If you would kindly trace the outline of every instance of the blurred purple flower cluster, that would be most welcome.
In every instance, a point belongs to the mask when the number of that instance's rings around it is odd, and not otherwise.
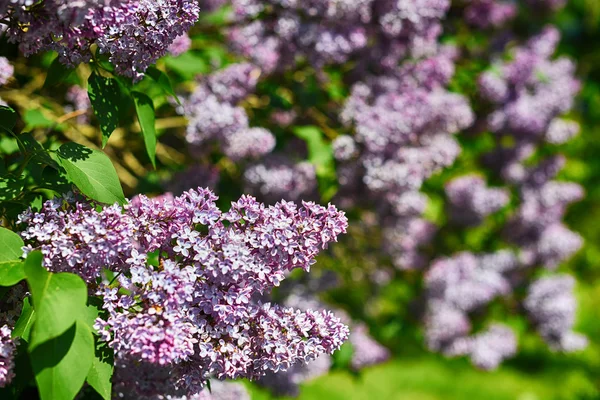
[[[489,215],[499,210],[508,204],[510,197],[507,189],[487,188],[484,178],[474,175],[469,175],[456,178],[447,183],[445,187],[446,195],[448,199],[448,209],[449,217],[455,222],[461,225],[478,225]]]
[[[427,310],[425,320],[427,345],[431,350],[441,352],[449,356],[469,355],[474,364],[485,369],[495,369],[504,359],[516,354],[516,338],[511,329],[496,324],[489,327],[488,331],[470,336],[471,328],[469,313],[482,308],[498,297],[508,295],[512,289],[510,277],[520,266],[516,255],[507,250],[491,254],[475,255],[467,252],[448,258],[439,259],[434,262],[426,274],[425,281],[427,300]]]
[[[355,130],[355,137],[341,136],[333,142],[334,154],[338,160],[338,173],[340,184],[340,204],[351,205],[358,199],[371,199],[387,227],[384,235],[386,248],[393,258],[396,267],[403,269],[421,268],[425,262],[418,253],[418,247],[431,239],[434,227],[421,218],[427,203],[427,197],[419,192],[424,181],[440,170],[453,164],[461,149],[452,135],[470,126],[475,118],[467,101],[463,96],[450,92],[445,88],[454,73],[454,63],[455,49],[443,46],[436,55],[417,61],[405,63],[393,73],[370,78],[353,86],[351,94],[341,114],[342,121]]]
[[[177,110],[189,120],[186,136],[187,141],[195,148],[210,141],[217,142],[225,154],[233,160],[237,161],[246,158],[257,158],[271,152],[275,146],[275,138],[271,132],[263,128],[250,128],[248,118],[245,110],[238,105],[256,86],[260,73],[259,69],[249,63],[234,64],[202,78],[194,92],[184,100],[183,105]]]
[[[317,254],[347,229],[347,218],[333,206],[323,207],[306,201],[300,206],[284,201],[268,207],[245,195],[232,205],[228,212],[222,213],[214,203],[217,198],[209,189],[188,190],[178,197],[169,196],[156,200],[140,196],[123,208],[116,205],[98,211],[95,206],[69,199],[48,201],[39,212],[27,211],[19,219],[23,227],[22,236],[26,242],[25,252],[41,250],[44,256],[44,265],[52,271],[68,271],[81,275],[102,298],[107,317],[97,319],[96,326],[102,337],[115,351],[115,390],[133,397],[159,395],[191,395],[199,393],[207,378],[257,378],[269,371],[279,371],[337,350],[348,336],[348,328],[329,311],[301,311],[256,300],[257,295],[268,292],[285,278],[285,273],[297,267],[309,271]],[[117,275],[113,285],[102,279],[104,268]]]
[[[20,284],[10,288],[3,296],[0,306],[0,388],[3,388],[10,384],[15,375],[15,359],[17,347],[19,344],[19,338],[12,338],[13,329],[21,313],[23,306],[23,300],[27,294],[23,286]]]
[[[251,60],[267,73],[284,68],[296,62],[299,57],[305,58],[313,65],[317,67],[333,63],[343,63],[352,59],[358,61],[357,71],[366,70],[367,65],[385,69],[395,69],[399,61],[408,55],[420,57],[438,46],[436,42],[441,29],[439,20],[444,17],[450,5],[449,0],[365,0],[353,1],[343,0],[291,1],[271,0],[267,1],[249,0],[233,0],[234,15],[238,23],[229,31],[229,39],[234,50]]]
[[[160,57],[165,54],[173,41],[188,30],[198,20],[199,6],[195,0],[79,0],[75,1],[57,0],[47,0],[40,2],[25,0],[1,0],[0,5],[0,15],[5,22],[9,40],[18,44],[21,51],[27,56],[43,51],[53,50],[58,52],[60,61],[71,67],[94,59],[92,45],[97,46],[98,52],[108,54],[118,73],[135,79],[140,79],[144,71]]]
[[[497,148],[484,156],[484,162],[501,177],[508,188],[488,189],[484,179],[476,176],[463,176],[448,183],[446,189],[451,217],[462,224],[477,225],[489,214],[506,205],[509,199],[509,187],[516,190],[520,203],[503,228],[504,238],[514,247],[514,254],[506,250],[487,256],[475,255],[467,252],[434,261],[426,275],[427,301],[426,328],[429,348],[450,355],[470,355],[474,364],[486,369],[493,368],[516,351],[516,337],[509,328],[493,325],[490,331],[469,336],[471,331],[470,315],[495,299],[511,296],[522,303],[530,319],[544,340],[555,350],[575,351],[587,346],[586,338],[571,331],[575,322],[576,303],[573,293],[574,279],[568,275],[544,277],[534,280],[537,269],[554,270],[582,247],[583,239],[561,222],[568,205],[583,198],[583,188],[577,184],[555,180],[565,161],[564,157],[558,155],[539,160],[535,165],[529,162],[538,147],[545,144],[561,144],[576,135],[579,129],[577,123],[559,118],[571,109],[580,84],[574,77],[574,64],[565,58],[551,59],[560,37],[556,29],[547,26],[541,34],[530,39],[525,46],[514,49],[511,61],[498,62],[493,69],[480,75],[480,94],[492,104],[492,110],[487,117],[487,126],[496,135]],[[519,299],[515,293],[524,288],[529,292],[525,299]]]
[[[327,354],[323,354],[313,361],[305,364],[298,364],[287,371],[267,374],[258,381],[259,385],[270,388],[276,395],[299,396],[300,384],[317,378],[328,373],[333,363],[332,357]],[[362,323],[353,324],[350,318],[344,311],[337,310],[333,313],[345,323],[350,326],[350,334],[348,340],[353,350],[349,366],[355,371],[387,361],[391,353],[384,347],[373,339],[369,334],[367,326]],[[289,283],[286,288],[282,288],[285,293],[285,297],[282,302],[285,306],[299,309],[306,312],[322,311],[326,309],[326,305],[318,299],[317,293],[336,283],[334,277],[324,274],[320,278],[312,279],[308,282],[300,283],[296,281]]]
[[[499,27],[516,16],[517,12],[517,4],[510,0],[506,1],[500,0],[470,0],[469,3],[464,12],[465,18],[468,23],[480,28],[484,29],[492,27]]]

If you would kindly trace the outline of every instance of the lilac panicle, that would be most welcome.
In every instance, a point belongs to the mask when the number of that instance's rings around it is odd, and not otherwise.
[[[13,2],[5,2],[0,9],[0,16],[7,20],[7,32],[10,42],[18,43],[21,51],[27,56],[44,51],[53,50],[58,52],[60,61],[69,66],[74,66],[92,59],[92,47],[97,46],[99,53],[107,54],[114,65],[117,73],[135,79],[140,79],[144,71],[160,57],[165,54],[175,39],[184,34],[198,19],[199,7],[197,2],[192,0],[82,0],[78,1],[48,0],[38,4]]]
[[[40,212],[27,211],[19,217],[26,252],[39,248],[44,256],[44,266],[53,271],[68,271],[81,275],[103,299],[107,318],[97,318],[96,329],[115,352],[115,391],[133,396],[149,396],[153,393],[180,395],[197,395],[210,375],[219,379],[247,377],[255,380],[269,371],[283,371],[298,363],[304,363],[337,350],[348,336],[348,328],[329,311],[304,311],[257,301],[257,295],[268,292],[285,278],[287,272],[295,268],[310,269],[316,255],[347,230],[347,218],[332,205],[324,207],[307,201],[299,205],[283,201],[268,207],[249,196],[243,196],[223,213],[214,205],[217,198],[209,189],[187,190],[179,197],[165,196],[157,200],[139,196],[124,207],[110,206],[101,210],[75,199],[47,201]],[[119,275],[113,285],[100,280],[103,267]],[[150,254],[159,254],[159,263],[151,262]]]

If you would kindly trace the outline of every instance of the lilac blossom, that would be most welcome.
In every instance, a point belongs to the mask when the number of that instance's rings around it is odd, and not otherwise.
[[[266,2],[251,0],[233,0],[234,16],[239,23],[228,32],[233,50],[253,61],[268,73],[289,66],[295,62],[295,55],[304,57],[317,67],[333,63],[343,63],[356,58],[360,64],[359,69],[366,68],[367,64],[380,68],[393,69],[401,59],[409,55],[420,57],[435,50],[437,37],[441,32],[440,22],[451,4],[447,0],[394,1],[381,0],[339,1],[311,1],[307,2],[270,0]]]
[[[10,384],[15,375],[14,370],[15,366],[14,359],[16,351],[17,341],[11,338],[12,330],[7,324],[0,327],[0,388],[3,388]]]
[[[497,324],[493,325],[486,332],[471,334],[470,314],[479,310],[496,298],[510,295],[512,291],[512,274],[520,270],[521,264],[516,254],[506,249],[495,253],[476,255],[464,252],[449,258],[443,258],[435,261],[425,275],[426,299],[425,330],[427,345],[431,350],[443,353],[447,356],[468,355],[476,366],[483,369],[495,369],[503,360],[515,354],[517,345],[515,336],[511,329]]]
[[[449,214],[452,220],[462,225],[478,225],[489,215],[497,211],[508,204],[510,198],[507,190],[503,189],[487,188],[484,178],[473,175],[469,175],[454,179],[446,184],[445,189],[449,207]]]
[[[164,186],[168,192],[170,192],[176,195],[180,195],[190,187],[204,187],[215,191],[220,179],[220,174],[217,167],[209,165],[197,164],[189,166],[184,170],[176,173],[169,179],[164,182]]]
[[[250,395],[242,383],[231,382],[227,382],[216,380],[211,380],[210,387],[210,391],[206,389],[202,391],[199,395],[186,399],[187,400],[251,400]]]
[[[123,265],[134,249],[134,244],[131,239],[135,230],[135,224],[127,217],[123,217],[122,208],[117,205],[104,208],[101,212],[94,212],[92,204],[76,203],[72,196],[64,199],[56,198],[45,203],[39,212],[27,211],[19,216],[18,223],[25,227],[20,233],[25,243],[24,256],[34,250],[40,250],[43,255],[43,265],[53,272],[72,272],[78,274],[87,282],[92,282],[100,276],[101,269],[106,266]],[[67,212],[65,206],[70,206]]]
[[[460,147],[451,135],[471,125],[474,116],[464,97],[447,91],[445,87],[454,73],[454,58],[456,54],[452,47],[439,48],[438,53],[426,59],[406,63],[392,75],[374,76],[354,85],[351,93],[340,115],[342,122],[356,131],[353,138],[342,136],[334,142],[334,153],[338,160],[338,174],[341,187],[339,195],[348,198],[371,199],[382,212],[387,230],[384,236],[384,246],[392,256],[398,268],[409,269],[421,267],[424,262],[417,249],[432,237],[430,224],[421,219],[427,203],[427,197],[418,193],[424,181],[437,172],[451,165],[460,152]],[[403,234],[411,230],[418,234]]]
[[[14,67],[11,65],[6,57],[0,57],[0,85],[4,85],[13,77],[14,71]]]
[[[515,355],[517,350],[517,339],[513,330],[508,327],[501,324],[493,324],[486,330],[470,337],[461,338],[455,341],[446,352],[447,355],[455,356],[460,355],[468,355],[474,365],[483,370],[492,370],[497,368],[502,362],[502,361]]]
[[[255,67],[247,63],[232,65],[201,79],[197,88],[183,103],[177,110],[189,120],[186,135],[187,141],[194,147],[199,147],[207,142],[218,142],[224,154],[236,161],[246,158],[257,158],[271,152],[275,145],[275,138],[271,132],[263,128],[253,128],[249,126],[248,116],[243,108],[237,104],[256,87],[260,71]]]
[[[587,340],[584,336],[577,334],[572,331],[575,321],[575,315],[577,304],[573,291],[576,282],[570,275],[557,275],[538,279],[532,283],[524,303],[526,309],[542,338],[554,349],[570,352],[579,350],[587,346]]]
[[[373,339],[368,332],[368,328],[362,324],[352,327],[348,341],[352,344],[353,352],[350,366],[357,371],[369,366],[379,364],[386,361],[390,358],[390,351],[384,347]]]
[[[482,263],[480,258],[470,253],[464,252],[449,258],[440,259],[434,262],[425,276],[425,282],[428,298],[446,302],[461,311],[468,312],[488,303],[495,297],[507,294],[511,289],[510,285],[503,273],[495,268],[490,262]]]
[[[267,293],[284,279],[288,271],[297,268],[309,270],[317,254],[347,229],[347,218],[333,206],[324,207],[305,201],[301,206],[283,201],[272,206],[265,206],[249,196],[242,196],[225,214],[215,206],[217,198],[210,190],[198,188],[173,198],[168,196],[154,200],[141,195],[122,208],[115,205],[99,210],[92,206],[72,199],[47,201],[40,212],[27,211],[18,219],[24,229],[21,234],[27,243],[25,250],[41,249],[46,267],[51,270],[77,273],[89,282],[103,299],[107,317],[96,319],[96,330],[115,352],[115,391],[139,396],[162,395],[193,395],[200,392],[205,381],[212,376],[218,379],[245,377],[255,379],[270,371],[284,371],[296,364],[307,362],[339,348],[348,335],[348,328],[329,311],[301,311],[256,300],[256,295]],[[101,267],[119,274],[114,285],[96,282]],[[158,263],[152,262],[149,255],[157,250],[160,255]]]
[[[18,44],[21,51],[27,56],[43,51],[53,50],[58,52],[60,61],[69,66],[74,66],[92,59],[92,45],[97,46],[99,53],[106,54],[114,65],[117,73],[139,80],[146,68],[167,52],[169,47],[177,37],[185,33],[198,19],[199,7],[196,1],[188,0],[104,0],[100,1],[86,0],[78,1],[50,0],[37,4],[16,4],[10,3],[0,9],[3,18],[8,20],[7,31],[9,40]]]
[[[488,117],[488,125],[491,131],[499,133],[509,132],[519,140],[538,140],[548,129],[553,119],[572,108],[574,95],[579,91],[580,83],[574,78],[575,64],[567,58],[550,59],[561,36],[554,27],[546,27],[541,34],[530,39],[526,45],[515,49],[512,61],[497,63],[492,70],[484,73],[479,80],[482,95],[498,106]]]
[[[483,29],[494,27],[499,27],[516,16],[517,10],[517,5],[511,1],[493,0],[470,0],[470,4],[465,8],[465,18],[468,23]]]
[[[279,396],[288,396],[297,397],[300,393],[300,384],[317,378],[328,373],[331,367],[332,361],[330,355],[321,355],[316,359],[305,364],[296,364],[286,371],[274,373],[270,372],[256,382],[261,386],[268,388],[275,394]]]
[[[316,173],[315,168],[311,163],[303,161],[294,163],[283,155],[272,154],[266,157],[261,162],[253,164],[247,168],[244,174],[244,179],[246,186],[246,190],[270,202],[276,201],[275,199],[282,198],[290,200],[296,200],[313,197],[317,187]]]
[[[15,359],[17,347],[19,344],[19,338],[12,338],[13,329],[21,313],[23,301],[27,294],[25,285],[21,283],[11,287],[2,297],[2,301],[0,304],[0,388],[3,388],[10,384],[15,375]]]
[[[170,55],[176,57],[184,53],[190,49],[192,45],[192,41],[190,37],[186,34],[182,34],[174,39],[172,43],[168,46],[168,51]]]
[[[89,123],[90,117],[92,110],[91,104],[87,90],[79,86],[76,85],[69,88],[66,94],[65,99],[70,105],[66,106],[65,109],[66,112],[79,112],[82,114],[77,116],[77,122],[81,124]]]

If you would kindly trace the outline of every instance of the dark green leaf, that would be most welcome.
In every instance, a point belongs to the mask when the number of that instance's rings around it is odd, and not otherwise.
[[[23,254],[22,247],[24,246],[24,242],[19,235],[5,228],[0,227],[0,249],[2,249],[0,252],[0,262],[7,261],[19,260]]]
[[[58,57],[54,59],[54,60],[50,66],[44,83],[44,87],[49,88],[57,85],[62,82],[66,80],[73,71],[73,69],[67,67],[59,61]]]
[[[22,192],[25,182],[25,181],[21,179],[17,179],[13,176],[8,175],[4,176],[0,176],[0,201],[4,201],[11,200],[18,196]]]
[[[178,104],[182,104],[174,91],[170,80],[166,74],[155,67],[151,66],[146,70],[146,74],[152,78],[161,88],[167,95],[174,97]]]
[[[61,146],[58,151],[58,155],[60,163],[66,172],[68,179],[76,185],[83,194],[95,200],[103,203],[112,204],[116,202],[123,204],[125,200],[123,192],[116,172],[109,158],[103,153],[75,143],[66,143]]]
[[[72,400],[82,388],[94,358],[94,344],[93,335],[85,324],[78,321],[70,326],[66,331],[59,336],[36,347],[30,353],[30,357],[41,400]],[[39,325],[37,320],[35,325]]]
[[[27,153],[33,157],[36,161],[43,165],[47,165],[51,166],[56,169],[59,168],[58,164],[53,160],[47,150],[29,133],[25,133],[18,135],[19,138],[24,145]]]
[[[75,274],[63,273],[54,274],[47,271],[42,265],[42,254],[38,251],[31,252],[25,262],[25,271],[36,315],[36,322],[33,327],[31,342],[31,348],[35,347],[64,333],[79,318],[83,318],[87,300],[87,289],[83,280]]]
[[[120,100],[120,91],[118,82],[112,78],[105,78],[93,72],[88,81],[88,94],[96,116],[100,124],[102,135],[102,146],[105,146],[110,136],[117,127],[119,120],[119,112],[118,107]]]
[[[30,297],[26,297],[23,301],[23,305],[20,317],[17,321],[13,330],[12,335],[13,338],[18,337],[23,339],[28,342],[30,341],[30,337],[32,326],[35,320],[35,313],[30,301]]]
[[[0,106],[0,127],[7,131],[12,131],[16,124],[17,119],[17,115],[15,111],[11,108],[7,106]]]
[[[0,286],[4,286],[7,287],[15,285],[26,278],[25,274],[24,265],[24,261],[16,260],[14,261],[8,261],[0,262]]]
[[[111,380],[113,372],[113,368],[114,362],[111,350],[104,344],[97,346],[95,356],[87,376],[87,382],[92,387],[101,395],[104,400],[111,400],[112,385]]]
[[[150,159],[154,167],[156,167],[156,147],[157,143],[155,125],[155,113],[153,104],[151,99],[143,93],[132,91],[131,94],[134,100],[136,110],[142,133],[144,137],[145,146]]]

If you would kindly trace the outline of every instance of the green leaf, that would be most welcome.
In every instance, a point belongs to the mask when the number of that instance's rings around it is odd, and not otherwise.
[[[42,265],[42,254],[38,251],[31,252],[25,262],[25,271],[36,315],[36,321],[33,327],[31,344],[31,348],[35,347],[62,334],[73,325],[76,319],[84,317],[87,298],[87,289],[83,280],[75,274],[63,273],[54,274],[47,271]]]
[[[75,70],[67,67],[60,62],[57,56],[53,61],[49,68],[44,85],[45,88],[49,88],[57,85],[62,82],[66,80],[70,74]]]
[[[12,131],[16,124],[17,120],[17,115],[14,109],[7,106],[0,106],[0,127],[7,131]]]
[[[337,191],[337,182],[334,157],[331,144],[325,141],[321,130],[313,126],[304,126],[294,128],[295,135],[304,140],[307,144],[309,161],[315,166],[316,174],[318,179],[321,196],[324,201],[328,201],[334,196]]]
[[[4,176],[0,176],[0,201],[4,201],[11,200],[18,196],[22,192],[25,182],[25,181],[21,179],[17,179],[13,176],[8,175]]]
[[[146,70],[146,74],[152,78],[161,88],[165,93],[175,98],[178,104],[182,104],[181,103],[175,92],[169,79],[166,73],[163,72],[153,66],[151,66]]]
[[[96,116],[100,124],[102,135],[102,147],[105,146],[110,136],[117,127],[119,120],[119,112],[118,107],[120,100],[120,91],[118,82],[112,78],[105,78],[93,72],[88,81],[88,94]]]
[[[61,146],[57,153],[61,166],[65,169],[68,179],[77,186],[82,193],[95,200],[103,203],[112,204],[116,202],[123,204],[125,199],[116,171],[109,158],[103,153],[75,143],[66,143]]]
[[[191,79],[198,74],[204,73],[208,73],[210,70],[209,66],[206,60],[200,56],[192,52],[188,51],[177,57],[168,56],[164,58],[166,66],[177,73],[182,77],[186,79]]]
[[[51,120],[47,118],[41,110],[38,108],[36,109],[31,109],[27,110],[23,116],[23,120],[26,124],[25,130],[30,130],[36,128],[47,128],[52,127],[55,123]]]
[[[0,286],[8,287],[15,285],[26,278],[24,267],[24,261],[16,260],[14,261],[10,261],[0,262]]]
[[[41,400],[73,400],[82,388],[94,358],[94,342],[92,333],[86,325],[78,321],[70,326],[63,334],[38,346],[31,351],[30,346],[30,357]],[[37,320],[35,325],[39,325]]]
[[[35,320],[35,313],[30,301],[30,297],[26,297],[23,301],[23,305],[20,317],[19,318],[16,323],[12,333],[12,337],[14,338],[18,337],[23,339],[28,342],[30,341],[30,337],[32,326]]]
[[[53,160],[47,150],[29,133],[24,133],[17,136],[21,141],[25,147],[26,152],[30,155],[38,162],[43,165],[48,165],[56,169],[59,168],[58,164]]]
[[[24,242],[19,235],[5,228],[0,227],[0,249],[2,249],[0,252],[0,262],[7,261],[19,260],[23,254],[22,247],[24,246]]]
[[[144,139],[146,149],[153,166],[156,167],[156,147],[157,143],[155,125],[155,113],[152,100],[146,95],[140,92],[132,91],[131,94],[134,100],[136,111]]]
[[[112,353],[105,343],[101,346],[97,346],[96,353],[86,379],[89,385],[95,389],[105,400],[111,400],[112,385],[111,380],[113,373],[113,368],[114,362]]]

